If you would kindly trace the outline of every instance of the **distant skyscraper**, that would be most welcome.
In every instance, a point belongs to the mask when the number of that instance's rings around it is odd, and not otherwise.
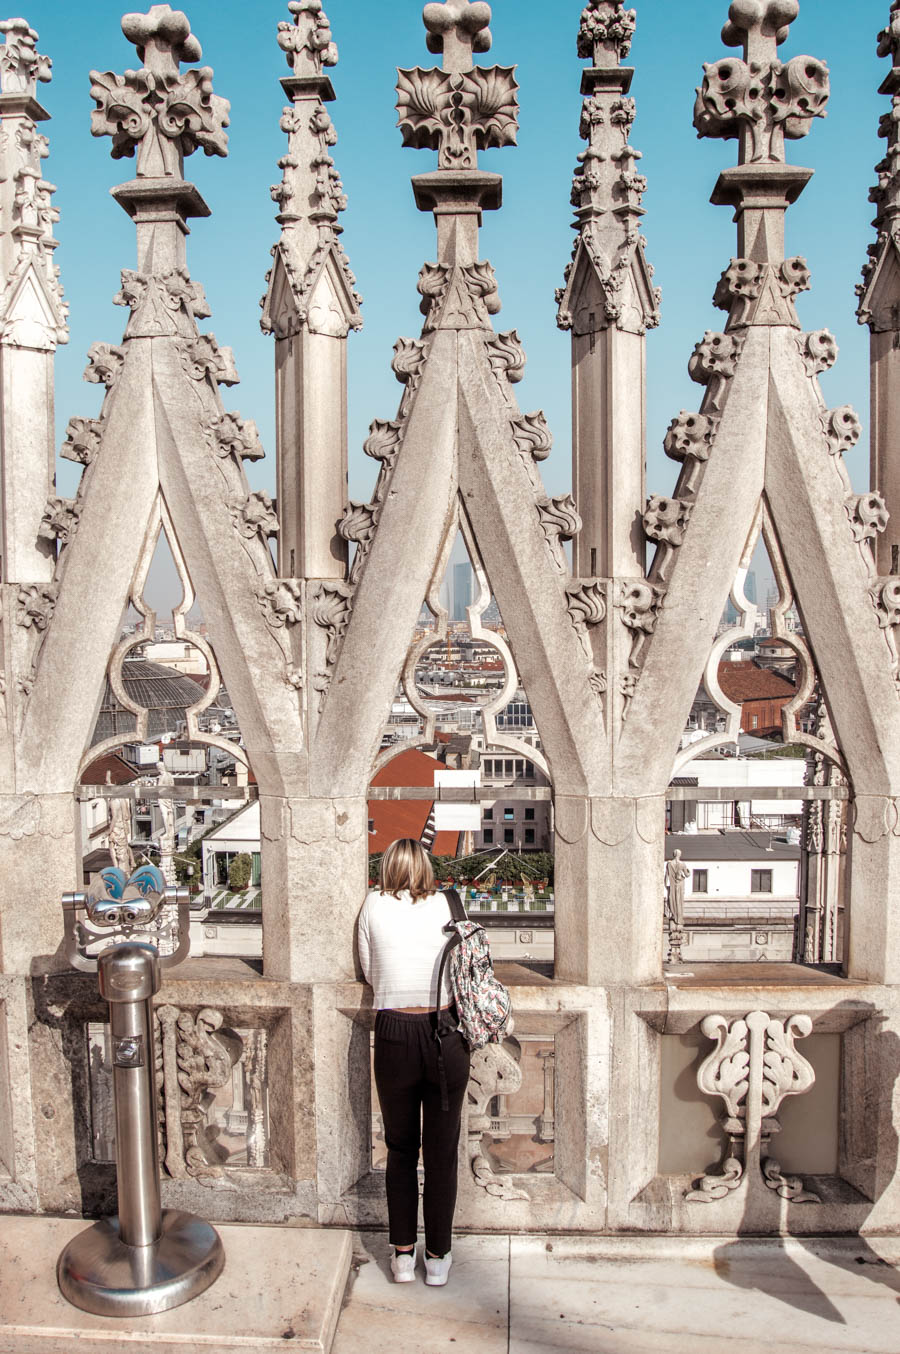
[[[451,618],[453,622],[462,622],[467,619],[466,609],[471,602],[472,584],[472,569],[469,562],[463,562],[453,565],[453,580]]]

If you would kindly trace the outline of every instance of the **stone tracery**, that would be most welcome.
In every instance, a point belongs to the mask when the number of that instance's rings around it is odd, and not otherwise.
[[[238,380],[230,351],[196,326],[210,312],[186,265],[184,223],[207,209],[182,173],[191,152],[225,155],[228,110],[205,67],[186,18],[161,5],[125,24],[143,68],[92,77],[95,134],[112,136],[114,158],[136,157],[135,179],[114,191],[137,225],[138,257],[115,299],[130,311],[121,343],[93,343],[86,378],[104,389],[99,418],[70,418],[62,455],[84,468],[76,498],[60,498],[44,478],[4,537],[0,849],[50,854],[41,889],[67,889],[76,847],[66,809],[89,731],[88,709],[110,656],[114,683],[126,652],[115,644],[125,599],[138,606],[156,533],[165,529],[184,580],[196,582],[217,632],[216,658],[237,706],[259,784],[262,852],[275,886],[265,901],[265,983],[240,987],[240,1000],[271,1005],[274,1034],[265,1047],[283,1072],[314,1038],[332,1041],[321,1066],[305,1068],[306,1102],[283,1090],[268,1127],[294,1176],[274,1184],[284,1215],[372,1222],[378,1204],[352,1148],[334,1148],[331,1111],[355,1144],[359,1106],[332,1080],[354,1060],[360,1015],[351,930],[366,852],[366,795],[386,713],[401,681],[427,732],[435,720],[414,679],[420,650],[408,646],[424,598],[442,626],[439,580],[458,524],[478,578],[475,629],[494,590],[509,636],[498,643],[504,686],[482,715],[488,741],[513,747],[491,723],[517,669],[531,697],[554,790],[559,904],[555,985],[517,993],[536,1029],[557,1037],[554,1172],[523,1185],[496,1177],[478,1148],[491,1085],[514,1070],[498,1066],[474,1100],[465,1206],[475,1224],[508,1207],[511,1227],[564,1216],[572,1228],[659,1226],[653,1131],[626,1132],[646,1112],[633,1087],[655,1085],[666,1021],[712,1019],[723,1040],[701,1089],[720,1096],[755,1153],[783,1096],[809,1090],[813,1077],[792,1040],[810,1032],[793,987],[760,1013],[739,995],[726,1014],[699,985],[689,1014],[675,982],[665,991],[674,1011],[650,1010],[660,988],[663,804],[686,714],[701,676],[727,724],[706,747],[736,740],[739,718],[718,684],[716,624],[729,595],[747,632],[752,608],[742,586],[754,540],[763,533],[779,587],[772,625],[800,665],[796,699],[784,708],[784,736],[809,748],[812,792],[838,788],[853,797],[850,974],[883,1007],[898,976],[896,923],[888,905],[898,866],[897,536],[888,415],[875,431],[876,464],[869,492],[855,493],[842,459],[861,435],[849,406],[827,409],[816,379],[838,356],[831,334],[802,332],[794,301],[811,283],[805,260],[784,255],[784,214],[811,174],[786,162],[785,141],[805,136],[827,102],[828,68],[812,57],[777,58],[798,10],[796,0],[734,0],[722,40],[745,51],[706,66],[695,118],[701,135],[738,141],[738,165],[722,172],[713,200],[737,211],[738,244],[714,292],[725,323],[699,340],[688,369],[705,391],[699,410],[674,417],[664,447],[680,468],[669,492],[646,493],[642,411],[645,335],[659,323],[660,301],[639,229],[645,184],[630,137],[636,111],[627,59],[637,17],[618,0],[591,0],[582,13],[577,54],[587,62],[579,129],[587,145],[574,176],[576,247],[558,298],[560,325],[572,334],[576,415],[572,493],[547,494],[540,473],[553,441],[542,411],[521,412],[514,395],[526,358],[514,321],[495,331],[499,282],[477,246],[481,212],[499,207],[500,177],[479,167],[480,150],[516,144],[518,83],[513,67],[474,64],[490,48],[489,6],[462,0],[425,7],[426,44],[443,65],[400,71],[398,112],[404,145],[437,152],[437,167],[413,177],[417,206],[436,217],[437,249],[418,277],[424,319],[421,336],[397,339],[391,365],[403,389],[396,417],[374,418],[364,450],[379,466],[369,501],[347,500],[345,431],[346,340],[361,323],[360,300],[339,236],[346,197],[334,159],[334,37],[320,0],[292,0],[276,37],[289,65],[275,245],[261,322],[277,344],[278,492],[250,491],[242,462],[263,456],[255,423],[223,408],[218,387]],[[50,75],[28,26],[9,20],[0,57],[0,115],[12,136],[4,149],[0,362],[52,350],[66,337],[35,84]],[[159,1013],[169,1039],[168,1092],[188,1094],[188,1116],[172,1114],[173,1181],[193,1174],[241,1192],[235,1171],[206,1171],[200,1100],[227,1080],[231,1063],[217,1033],[228,1001],[214,991],[193,1018],[173,998]],[[896,375],[896,121],[889,118],[876,199],[878,239],[864,276],[859,317],[873,328],[873,361],[885,392]],[[24,982],[33,955],[53,955],[54,921],[46,898],[19,931],[4,925],[4,967]],[[826,1207],[761,1157],[762,1189],[746,1184],[760,1231],[774,1226],[770,1199]],[[746,1163],[735,1152],[700,1196],[725,1209],[745,1189]],[[834,918],[824,905],[801,944],[808,963],[835,959]],[[841,815],[810,798],[810,838],[841,837]],[[249,1050],[247,1093],[262,1135],[261,1042]],[[725,1057],[725,1040],[763,1072],[749,1140],[750,1077]],[[823,714],[811,733],[797,726],[818,677]],[[82,650],[84,597],[96,598],[93,640]],[[795,600],[807,638],[788,633],[783,620]],[[881,53],[897,61],[895,4]],[[26,484],[3,442],[3,476]],[[605,1164],[625,1160],[628,1197]],[[673,1230],[701,1227],[686,1216],[672,1203]],[[868,1023],[861,1005],[846,1028]]]

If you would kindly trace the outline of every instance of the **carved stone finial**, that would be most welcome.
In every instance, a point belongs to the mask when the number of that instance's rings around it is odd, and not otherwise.
[[[443,0],[443,3],[427,3],[423,12],[423,21],[428,32],[426,43],[429,51],[434,54],[443,54],[443,71],[455,73],[466,73],[473,69],[473,53],[482,53],[490,50],[492,39],[488,26],[491,20],[491,7],[482,0]]]
[[[284,52],[294,75],[300,77],[321,75],[323,67],[336,65],[338,61],[338,49],[332,38],[331,28],[321,0],[289,0],[288,9],[294,16],[294,22],[284,21],[278,24],[278,43]]]
[[[0,21],[0,32],[7,38],[0,51],[0,94],[23,94],[34,97],[37,82],[50,82],[52,63],[51,59],[38,53],[36,49],[38,33],[21,17]]]
[[[97,105],[92,115],[92,136],[111,135],[113,159],[137,154],[137,177],[183,177],[183,159],[201,146],[207,155],[227,155],[228,101],[212,93],[212,69],[205,67],[180,72],[180,62],[199,60],[202,48],[191,32],[186,15],[166,5],[153,5],[147,14],[126,14],[122,21],[123,33],[136,47],[144,66],[119,77],[111,72],[91,72],[91,94]]]
[[[606,68],[614,66],[627,58],[636,25],[636,11],[624,9],[624,0],[590,0],[582,13],[578,41],[578,56],[592,60],[595,67]]]
[[[805,54],[782,64],[777,58],[777,47],[787,39],[790,24],[799,12],[799,0],[733,0],[721,38],[727,46],[744,46],[744,60],[733,57],[704,65],[704,81],[697,91],[693,122],[699,136],[740,140],[740,163],[784,162],[784,139],[799,139],[808,134],[813,117],[824,117],[831,86],[826,64]]]

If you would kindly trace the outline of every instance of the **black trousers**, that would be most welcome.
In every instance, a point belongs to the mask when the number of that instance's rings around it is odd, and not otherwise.
[[[377,1013],[375,1027],[374,1069],[387,1149],[386,1187],[391,1244],[401,1247],[413,1246],[417,1236],[418,1191],[417,1170],[421,1142],[424,1171],[423,1213],[426,1249],[441,1256],[451,1249],[452,1223],[457,1191],[458,1148],[461,1112],[469,1076],[470,1050],[456,1029],[441,1039],[448,1108],[443,1110],[433,1012],[420,1014],[383,1010]]]

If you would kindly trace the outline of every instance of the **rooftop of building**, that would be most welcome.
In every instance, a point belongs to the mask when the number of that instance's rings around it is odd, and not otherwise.
[[[783,675],[753,661],[721,662],[718,669],[718,680],[724,695],[736,703],[742,703],[753,700],[790,699],[796,692],[796,685]]]
[[[710,832],[682,833],[668,833],[665,840],[665,858],[671,860],[677,848],[685,861],[729,861],[742,862],[750,860],[765,865],[768,861],[799,860],[800,845],[787,842],[784,836],[769,832],[738,829],[721,829]]]

